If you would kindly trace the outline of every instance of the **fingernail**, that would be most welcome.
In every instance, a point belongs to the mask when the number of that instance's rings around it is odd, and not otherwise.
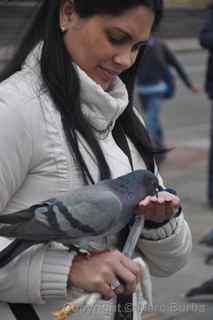
[[[144,202],[142,201],[140,202],[139,202],[138,206],[144,206]]]

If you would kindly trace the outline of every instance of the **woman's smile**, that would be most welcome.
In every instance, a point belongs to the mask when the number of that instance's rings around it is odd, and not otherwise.
[[[102,66],[98,66],[97,69],[97,77],[101,79],[99,80],[105,84],[105,85],[110,84],[119,73],[111,70],[107,68]]]

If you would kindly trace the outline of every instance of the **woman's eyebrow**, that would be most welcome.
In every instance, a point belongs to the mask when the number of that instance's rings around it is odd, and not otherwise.
[[[113,27],[112,30],[117,31],[121,33],[127,37],[128,37],[129,40],[134,40],[134,38],[129,32],[118,27]],[[145,40],[138,41],[137,44],[138,45],[146,45],[148,43],[149,39],[145,39]]]
[[[129,32],[118,27],[113,27],[112,29],[113,31],[117,31],[128,37],[130,39],[132,39],[133,38],[131,34]]]

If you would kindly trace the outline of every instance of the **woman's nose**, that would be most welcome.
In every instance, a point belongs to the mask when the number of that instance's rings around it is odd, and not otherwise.
[[[135,53],[132,51],[126,51],[128,50],[117,53],[113,58],[113,62],[118,65],[124,69],[127,69],[133,65],[136,59],[136,53]]]

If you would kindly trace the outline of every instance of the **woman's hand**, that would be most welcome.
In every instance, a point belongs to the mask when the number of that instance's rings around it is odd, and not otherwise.
[[[140,201],[136,209],[136,214],[142,214],[145,218],[145,220],[148,220],[159,223],[163,223],[165,221],[170,219],[175,215],[175,211],[180,207],[180,200],[178,196],[165,191],[161,191],[158,193],[158,197],[154,196],[147,196],[144,200]]]
[[[134,292],[136,288],[137,283],[141,277],[141,267],[135,262],[125,256],[119,251],[115,250],[116,251],[110,251],[95,255],[90,256],[92,257],[87,258],[83,255],[79,255],[74,258],[72,266],[70,271],[69,278],[69,285],[72,286],[81,288],[90,292],[97,292],[101,294],[105,299],[110,299],[116,294],[130,294]],[[113,291],[111,285],[119,279],[123,284]]]
[[[198,85],[194,83],[192,83],[191,88],[192,92],[194,93],[198,93],[202,91],[202,88]]]

